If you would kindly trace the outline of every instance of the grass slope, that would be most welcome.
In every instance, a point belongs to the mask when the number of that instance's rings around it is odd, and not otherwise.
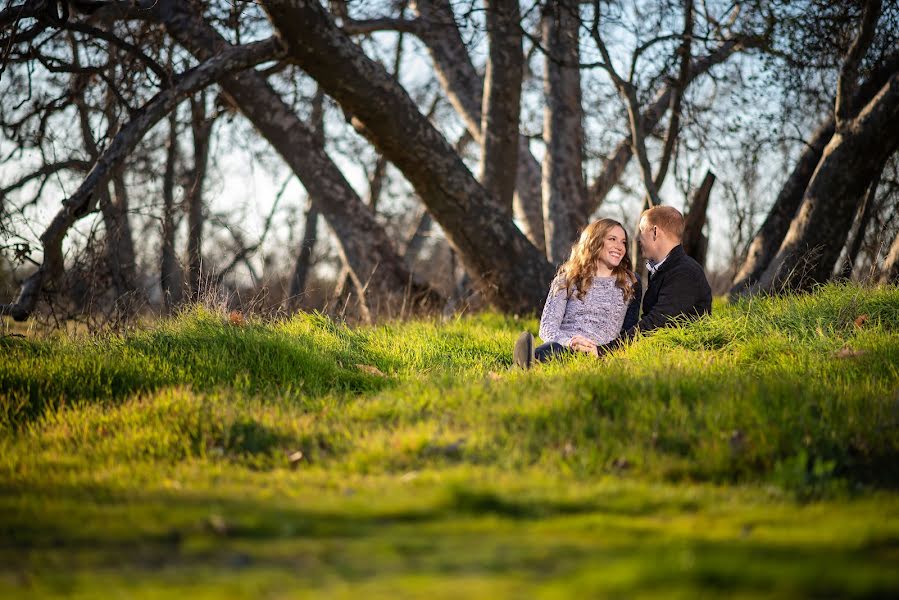
[[[489,314],[447,322],[407,322],[353,330],[317,315],[232,326],[219,314],[199,308],[135,334],[37,341],[7,336],[0,343],[0,596],[160,597],[188,593],[196,597],[521,596],[764,596],[827,595],[874,598],[899,592],[899,289],[828,286],[811,295],[716,306],[714,317],[645,337],[600,362],[584,356],[524,373],[510,369],[510,347],[518,332],[537,323]]]

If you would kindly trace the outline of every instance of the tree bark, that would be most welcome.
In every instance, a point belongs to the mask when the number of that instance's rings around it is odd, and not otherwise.
[[[104,254],[113,289],[117,298],[124,298],[136,293],[136,270],[134,245],[127,213],[127,195],[124,184],[121,169],[117,168],[112,174],[111,179],[114,183],[115,197],[110,191],[109,181],[97,188],[98,202],[103,220],[105,232],[104,245]],[[84,95],[86,81],[81,77],[77,77],[74,85],[77,89],[77,96],[74,102],[78,110],[83,145],[92,162],[96,163],[101,154],[96,141],[90,121],[90,111]],[[118,127],[113,108],[114,98],[111,94],[107,94],[103,111],[110,137],[114,135]],[[73,54],[75,66],[79,62],[77,51]]]
[[[413,6],[422,24],[414,30],[427,47],[432,58],[438,80],[475,142],[482,145],[481,130],[483,93],[483,81],[476,71],[460,34],[451,8],[447,0],[415,0]],[[513,204],[516,217],[522,222],[524,233],[541,252],[545,252],[545,247],[540,167],[530,150],[528,137],[519,134],[518,141],[518,156]]]
[[[543,33],[546,56],[544,131],[543,135],[546,146],[542,182],[545,234],[550,261],[557,266],[565,260],[581,229],[586,225],[589,214],[586,207],[586,188],[583,176],[583,112],[581,102],[579,59],[579,29],[578,0],[561,0],[548,4],[543,24]]]
[[[899,73],[898,71],[854,119],[842,121],[824,152],[821,160],[805,192],[802,203],[778,252],[762,275],[757,289],[770,292],[785,289],[804,290],[829,279],[852,224],[853,214],[871,182],[887,158],[899,148]]]
[[[288,49],[290,59],[314,78],[325,91],[341,105],[358,131],[368,138],[407,178],[463,257],[468,270],[475,275],[485,296],[500,309],[512,312],[528,312],[540,309],[553,269],[478,183],[447,141],[420,112],[410,97],[382,66],[368,58],[334,23],[316,0],[265,0],[263,6]]]
[[[175,173],[178,157],[177,126],[177,115],[175,109],[169,113],[169,134],[166,151],[166,161],[162,185],[163,203],[162,226],[161,236],[162,240],[160,274],[160,281],[164,305],[167,313],[171,313],[173,309],[181,303],[182,297],[182,275],[175,248],[176,221],[175,216],[176,209],[174,199]]]
[[[188,228],[187,253],[188,286],[193,300],[199,299],[202,273],[202,247],[204,220],[204,208],[203,191],[207,174],[210,141],[214,119],[207,118],[205,94],[201,93],[190,99],[191,113],[191,127],[193,146],[193,167],[190,185],[185,197]]]
[[[128,194],[124,179],[124,171],[120,168],[113,173],[111,179],[114,195],[107,194],[111,204],[104,213],[104,220],[111,225],[111,229],[107,228],[107,255],[117,296],[121,299],[131,298],[119,307],[129,313],[137,308],[134,296],[139,290],[137,283],[137,276],[136,255],[131,225],[128,215],[129,209]]]
[[[246,116],[281,156],[298,177],[338,238],[341,260],[351,266],[351,277],[361,299],[384,296],[383,308],[400,307],[407,296],[424,305],[441,302],[434,292],[424,284],[414,281],[391,240],[330,158],[315,143],[313,131],[303,123],[259,73],[245,72],[222,79],[219,83],[228,99]],[[179,0],[160,0],[156,9],[156,16],[176,40],[190,52],[201,59],[229,44],[187,4]]]
[[[715,175],[711,171],[707,171],[702,183],[695,193],[688,212],[685,218],[685,224],[682,245],[686,254],[692,257],[701,265],[705,265],[708,243],[708,239],[702,232],[707,219],[707,212],[711,191],[716,179]]]
[[[516,175],[518,162],[520,99],[523,67],[522,38],[520,23],[519,0],[486,0],[486,19],[489,48],[485,78],[481,127],[482,151],[480,178],[485,189],[509,215],[513,215],[513,198],[516,185]]]
[[[314,248],[317,238],[319,212],[314,199],[310,196],[305,214],[303,235],[300,248],[291,281],[288,303],[289,310],[296,310],[305,291]],[[313,128],[315,142],[319,150],[324,151],[325,142],[324,121],[324,93],[318,87],[312,101],[311,124]]]
[[[880,170],[871,182],[863,199],[860,213],[856,221],[855,232],[846,249],[846,255],[842,265],[836,275],[837,279],[850,280],[853,270],[866,235],[871,218],[875,212],[876,194],[881,178],[883,165]]]
[[[425,210],[418,221],[415,229],[408,241],[404,250],[404,258],[410,267],[418,257],[422,250],[433,223],[432,216]]]
[[[749,290],[752,285],[756,283],[777,252],[802,201],[804,193],[820,160],[825,148],[833,136],[835,127],[833,118],[829,117],[818,128],[805,148],[793,170],[782,187],[764,222],[750,244],[746,258],[736,275],[729,294],[731,299],[735,299]]]
[[[319,214],[314,202],[310,197],[305,214],[305,220],[302,241],[291,279],[288,303],[289,310],[294,311],[298,309],[305,291],[312,262],[312,257],[317,237],[318,222]]]
[[[802,200],[803,196],[827,146],[834,134],[836,127],[835,119],[832,114],[819,126],[801,155],[797,164],[783,186],[765,221],[752,241],[745,260],[735,278],[729,296],[733,299],[748,292],[751,286],[756,283],[779,249]],[[855,106],[867,104],[887,83],[892,75],[899,70],[899,54],[893,53],[884,59],[871,75],[858,89],[856,99],[850,103]]]
[[[159,93],[142,108],[134,112],[132,118],[116,135],[75,192],[67,199],[40,237],[44,253],[43,264],[24,281],[14,303],[0,305],[0,314],[9,314],[16,320],[26,320],[33,310],[43,289],[51,289],[64,270],[62,241],[70,228],[75,222],[94,211],[98,200],[97,189],[108,184],[109,178],[133,150],[147,132],[186,96],[215,82],[229,72],[240,71],[279,57],[284,52],[274,38],[254,43],[225,49],[214,57],[181,75],[176,84]]]

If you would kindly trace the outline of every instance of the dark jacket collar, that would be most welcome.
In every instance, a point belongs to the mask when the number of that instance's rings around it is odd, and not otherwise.
[[[662,262],[650,276],[653,278],[657,276],[675,264],[680,262],[686,254],[681,243],[672,249]]]

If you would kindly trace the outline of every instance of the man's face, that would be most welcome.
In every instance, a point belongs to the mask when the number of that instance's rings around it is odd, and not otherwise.
[[[659,259],[655,254],[658,246],[658,228],[648,224],[646,218],[641,218],[638,229],[638,239],[643,254],[647,259],[655,261]]]

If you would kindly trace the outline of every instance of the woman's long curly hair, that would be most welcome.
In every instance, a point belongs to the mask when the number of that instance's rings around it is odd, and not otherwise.
[[[620,227],[625,233],[625,252],[620,263],[611,271],[616,280],[616,287],[622,290],[625,304],[629,303],[635,294],[634,287],[636,280],[627,251],[629,238],[625,229],[620,223],[612,219],[604,218],[590,223],[582,232],[579,239],[573,246],[569,258],[559,269],[559,289],[564,289],[569,299],[574,294],[582,301],[591,285],[596,272],[597,261],[609,231],[615,227]]]

